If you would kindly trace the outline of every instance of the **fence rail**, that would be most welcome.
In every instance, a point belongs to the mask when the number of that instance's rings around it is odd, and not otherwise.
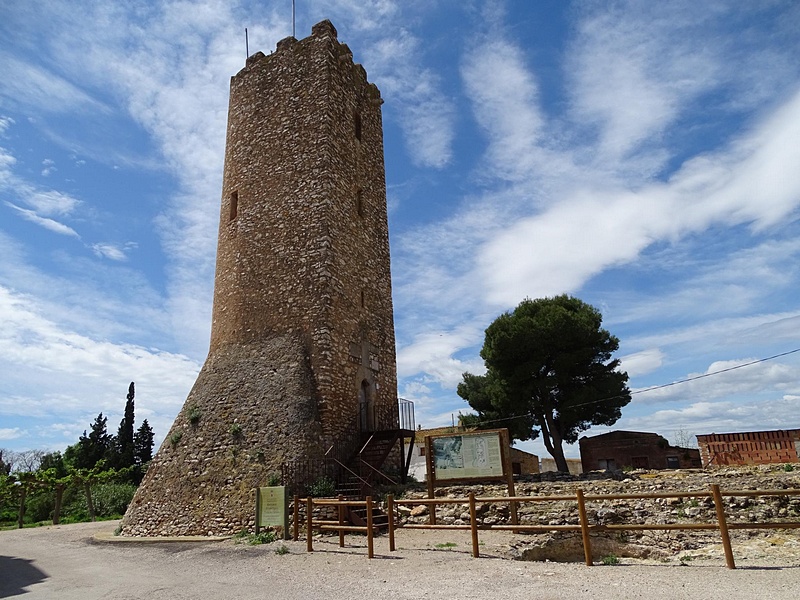
[[[479,530],[509,530],[517,532],[581,531],[586,566],[593,566],[590,534],[597,532],[649,530],[718,530],[720,534],[728,568],[736,569],[729,530],[752,529],[800,529],[800,522],[794,521],[780,522],[728,522],[725,512],[723,497],[800,496],[800,489],[758,490],[733,490],[723,491],[715,484],[707,491],[621,494],[584,494],[581,488],[569,495],[496,497],[476,497],[472,492],[465,498],[394,499],[393,495],[387,495],[386,510],[389,516],[388,523],[389,551],[396,551],[395,535],[396,529],[470,530],[472,534],[472,553],[475,558],[479,557]],[[703,497],[712,498],[715,507],[716,523],[675,523],[589,524],[586,510],[586,501],[679,498],[698,498]],[[339,531],[340,546],[344,546],[344,531],[365,532],[368,537],[368,557],[373,558],[373,542],[374,528],[372,521],[373,502],[371,497],[364,501],[351,501],[307,498],[301,501],[299,497],[295,497],[294,508],[294,540],[299,538],[299,506],[302,501],[306,507],[306,534],[308,542],[308,552],[313,551],[311,538],[314,529]],[[577,502],[579,525],[529,525],[516,523],[500,525],[478,523],[476,503],[530,503],[568,501]],[[400,525],[396,520],[396,509],[401,506],[428,505],[433,515],[436,505],[469,504],[470,524],[454,525],[429,523]],[[366,506],[368,521],[367,527],[355,527],[344,524],[344,509],[349,506]],[[313,521],[313,510],[314,506],[338,506],[339,521]]]

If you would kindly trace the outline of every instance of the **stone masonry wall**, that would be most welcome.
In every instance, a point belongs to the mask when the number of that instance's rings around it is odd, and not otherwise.
[[[221,535],[252,526],[255,488],[280,471],[281,462],[319,457],[330,444],[358,427],[359,391],[363,388],[372,408],[397,408],[396,375],[380,95],[346,45],[339,43],[334,26],[323,20],[305,40],[283,39],[272,54],[255,53],[232,79],[220,219],[211,344],[208,358],[182,409],[150,467],[122,522],[122,535]]]

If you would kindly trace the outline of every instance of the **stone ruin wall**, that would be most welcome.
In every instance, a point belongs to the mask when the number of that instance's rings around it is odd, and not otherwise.
[[[284,39],[269,56],[258,53],[248,59],[246,67],[232,79],[220,222],[210,353],[182,409],[154,459],[123,520],[123,535],[222,535],[253,527],[254,489],[280,470],[282,461],[319,456],[331,442],[356,424],[359,384],[365,378],[373,387],[376,403],[396,407],[396,381],[380,96],[345,44],[339,44],[332,24],[322,21],[305,40]]]

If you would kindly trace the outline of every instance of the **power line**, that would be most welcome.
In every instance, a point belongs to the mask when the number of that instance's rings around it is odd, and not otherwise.
[[[792,350],[723,369],[679,380],[665,384],[658,385],[630,392],[631,395],[649,392],[713,376],[743,368],[749,366],[762,363],[789,355],[800,352],[800,348]],[[498,423],[515,419],[534,416],[530,414],[522,414],[485,421],[481,421],[482,424]],[[622,397],[623,396],[612,396],[586,402],[584,403],[570,405],[573,407],[578,407],[591,405]]]
[[[665,384],[658,385],[631,392],[631,395],[652,391],[713,376],[757,364],[769,361],[778,358],[800,352],[800,348],[785,352],[768,357],[737,365],[716,371],[691,377]]]

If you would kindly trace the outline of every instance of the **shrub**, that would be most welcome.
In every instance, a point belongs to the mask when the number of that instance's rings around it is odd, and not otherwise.
[[[182,438],[183,433],[180,431],[176,431],[170,435],[169,440],[173,448],[177,446]]]
[[[619,558],[615,555],[613,554],[609,554],[611,555],[604,556],[602,559],[602,564],[605,565],[618,565],[620,562]]]
[[[263,531],[258,534],[250,534],[247,530],[243,530],[233,536],[234,543],[240,544],[245,543],[249,545],[258,545],[270,543],[276,541],[277,537],[274,531],[270,530]]]
[[[117,517],[124,514],[136,490],[136,486],[128,483],[105,483],[92,486],[92,498],[95,508],[96,518],[100,519]],[[62,523],[71,523],[89,521],[89,516],[85,496],[82,490],[75,490],[80,492],[70,496],[69,503],[65,502],[62,512]]]
[[[336,495],[336,485],[329,477],[321,477],[308,486],[308,494],[312,497],[332,497]]]
[[[93,500],[96,512],[99,517],[111,517],[124,514],[137,489],[136,486],[128,483],[107,483],[97,485],[93,488],[92,493]]]

